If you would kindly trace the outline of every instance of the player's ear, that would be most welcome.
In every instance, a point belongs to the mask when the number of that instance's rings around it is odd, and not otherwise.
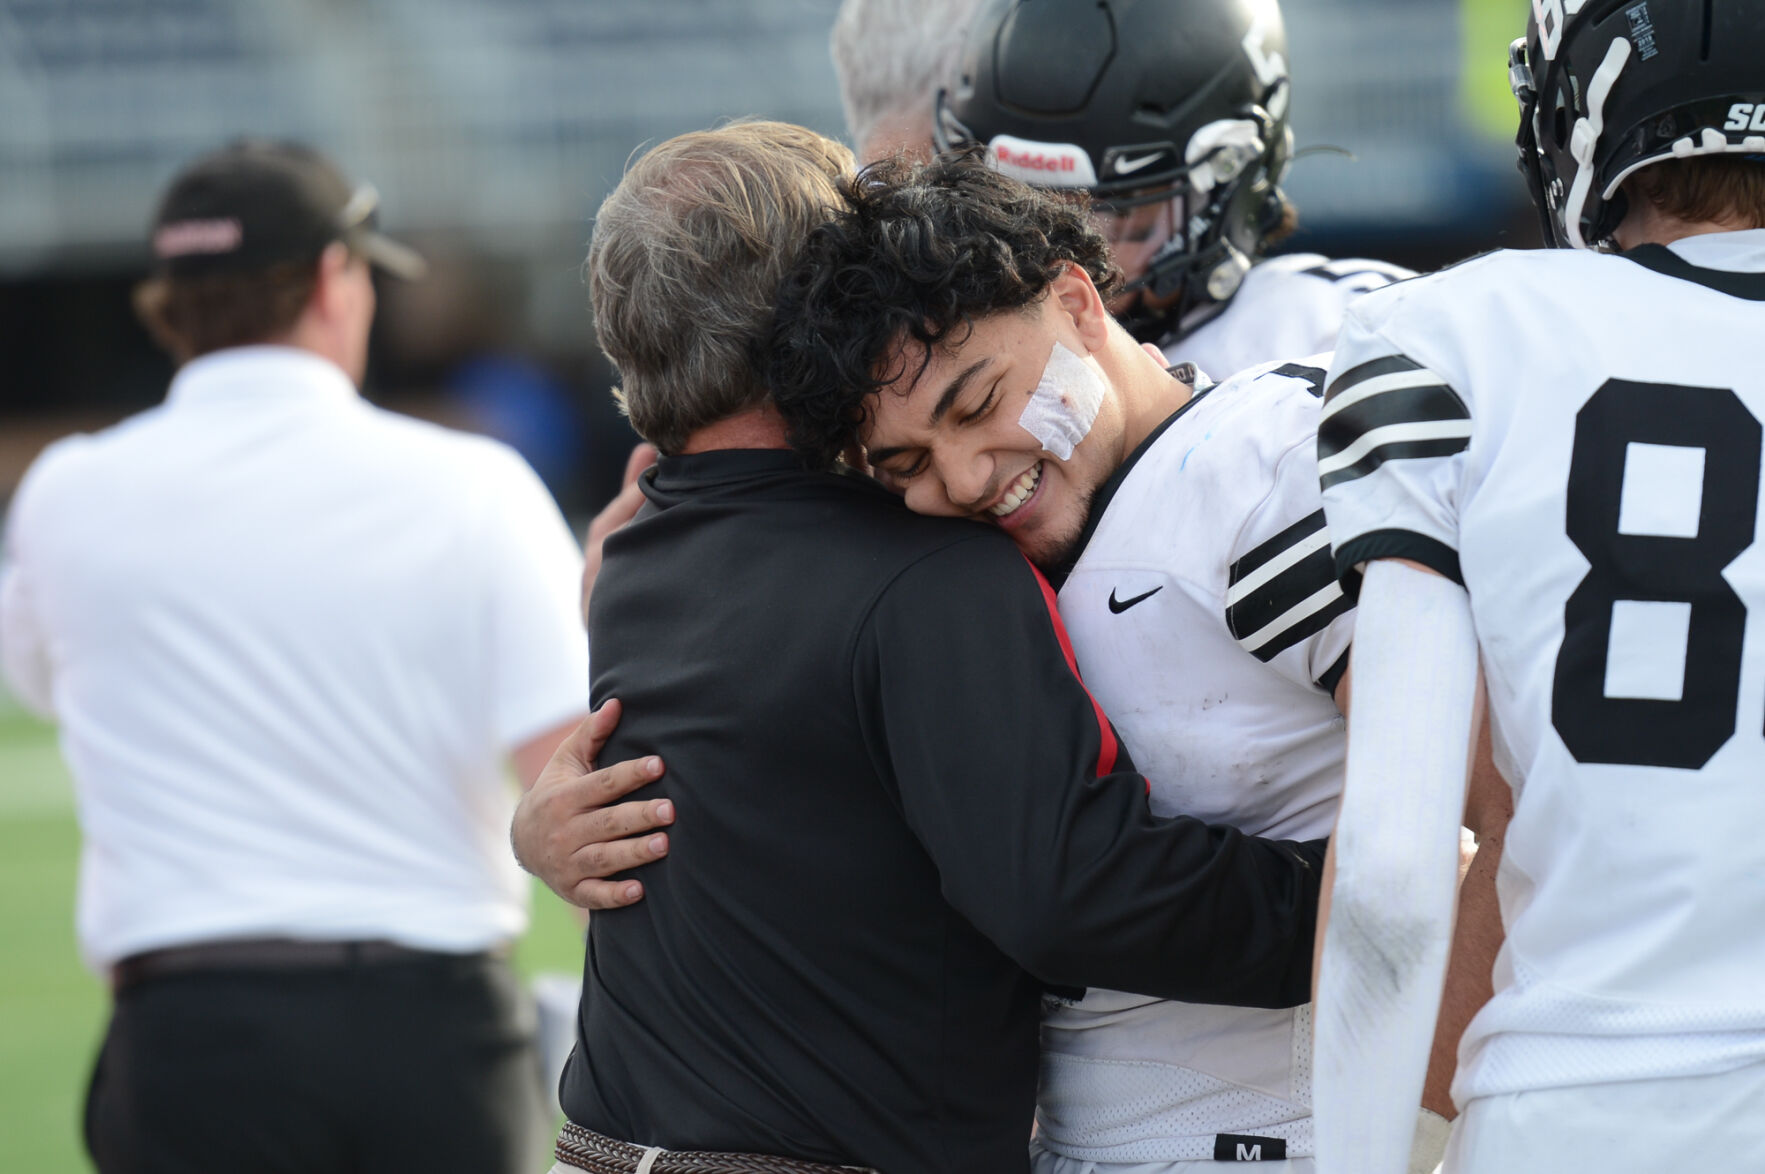
[[[1087,352],[1093,353],[1103,348],[1108,335],[1109,315],[1091,277],[1084,268],[1067,261],[1062,272],[1051,284],[1049,293],[1061,311],[1072,321]]]
[[[316,279],[309,308],[317,310],[322,318],[329,319],[339,317],[344,313],[344,305],[349,296],[345,280],[355,259],[350,252],[347,245],[340,241],[334,241],[325,247],[318,258]]]

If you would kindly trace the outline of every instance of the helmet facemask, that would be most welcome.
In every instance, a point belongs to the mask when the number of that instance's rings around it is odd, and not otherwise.
[[[1117,259],[1128,279],[1122,294],[1142,293],[1129,313],[1129,321],[1186,319],[1211,304],[1221,307],[1232,298],[1272,232],[1285,216],[1285,201],[1277,185],[1291,154],[1291,132],[1260,108],[1253,108],[1244,119],[1221,120],[1201,128],[1187,145],[1188,166],[1176,183],[1148,192],[1095,201],[1099,229],[1117,250]]]

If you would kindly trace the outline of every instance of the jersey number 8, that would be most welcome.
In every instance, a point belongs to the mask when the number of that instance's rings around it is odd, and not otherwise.
[[[1592,566],[1565,604],[1565,633],[1553,675],[1552,722],[1577,762],[1699,769],[1733,736],[1736,726],[1746,608],[1722,573],[1754,540],[1761,466],[1761,424],[1730,389],[1608,380],[1578,412],[1567,494],[1566,533]],[[1689,604],[1682,689],[1678,700],[1606,696],[1608,662],[1617,601]],[[1702,484],[1695,529],[1689,536],[1625,533],[1620,524],[1632,443],[1703,450]],[[1630,493],[1660,492],[1673,487],[1637,481]]]

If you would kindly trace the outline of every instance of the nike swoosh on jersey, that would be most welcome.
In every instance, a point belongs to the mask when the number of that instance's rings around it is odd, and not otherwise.
[[[1338,376],[1326,394],[1319,425],[1319,473],[1323,489],[1370,474],[1386,460],[1447,456],[1466,450],[1473,426],[1466,403],[1436,374],[1405,355],[1391,355],[1364,363]]]
[[[1162,590],[1161,585],[1124,601],[1118,601],[1113,587],[1108,602],[1108,607],[1112,614],[1119,614],[1125,611]]]
[[[1322,629],[1353,606],[1336,579],[1323,510],[1319,509],[1262,543],[1230,565],[1225,620],[1233,636],[1246,651],[1265,662]]]
[[[1162,156],[1164,152],[1159,151],[1131,160],[1124,157],[1118,158],[1114,164],[1114,171],[1116,175],[1126,174],[1140,170]]]

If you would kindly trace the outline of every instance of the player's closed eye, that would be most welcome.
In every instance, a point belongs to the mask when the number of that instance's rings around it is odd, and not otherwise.
[[[911,464],[904,467],[898,464],[887,464],[878,466],[877,470],[884,485],[893,488],[906,481],[916,477],[925,471],[928,462],[925,454],[921,453]]]
[[[957,421],[959,425],[967,425],[979,421],[991,413],[996,401],[997,385],[995,384],[988,392],[982,403],[972,411],[960,416]]]

